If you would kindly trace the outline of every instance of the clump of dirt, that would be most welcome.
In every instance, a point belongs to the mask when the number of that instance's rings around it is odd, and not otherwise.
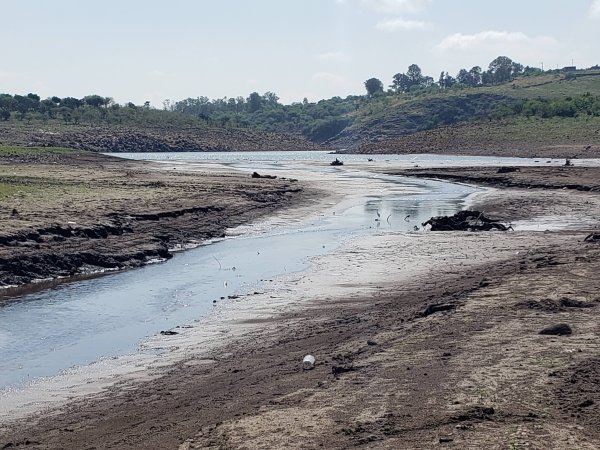
[[[577,423],[583,425],[587,431],[595,435],[600,428],[600,359],[596,358],[590,358],[580,363],[568,368],[558,374],[560,382],[556,390],[556,396],[558,400],[558,408],[566,421],[576,419]]]

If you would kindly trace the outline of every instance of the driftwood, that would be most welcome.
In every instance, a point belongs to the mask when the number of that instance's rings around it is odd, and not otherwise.
[[[498,174],[510,173],[513,172],[520,171],[520,168],[516,167],[509,167],[503,166],[497,169],[497,171]]]
[[[512,230],[512,227],[502,224],[497,220],[490,219],[484,216],[483,212],[469,210],[459,211],[459,212],[452,216],[443,216],[433,217],[421,224],[424,227],[430,225],[432,231],[483,231],[498,230],[503,231]]]
[[[256,172],[253,172],[251,176],[253,178],[273,179],[275,179],[277,178],[277,176],[271,175],[262,175]]]

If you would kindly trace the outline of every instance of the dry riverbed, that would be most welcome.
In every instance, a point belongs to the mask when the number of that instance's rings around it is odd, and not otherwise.
[[[350,242],[335,253],[315,259],[309,272],[277,283],[271,290],[254,296],[246,306],[259,305],[265,310],[262,318],[228,323],[249,330],[241,337],[225,338],[218,348],[192,353],[183,361],[167,367],[150,381],[126,381],[100,394],[73,401],[65,407],[0,427],[0,446],[47,449],[64,448],[217,448],[388,448],[591,449],[600,448],[600,330],[597,319],[600,308],[600,243],[585,242],[600,207],[600,196],[596,191],[555,190],[563,177],[548,174],[553,189],[539,186],[535,176],[521,169],[519,189],[505,188],[491,191],[475,200],[474,207],[525,224],[579,214],[583,223],[562,231],[469,232],[401,233],[376,234],[359,242]],[[569,325],[571,334],[541,334],[544,329],[561,323]],[[318,358],[314,370],[302,371],[301,360],[307,352]],[[268,305],[283,303],[285,308],[270,310]]]
[[[229,173],[188,173],[177,167],[167,167],[145,162],[129,161],[93,153],[71,150],[17,149],[0,151],[0,286],[15,286],[37,280],[138,266],[159,259],[169,258],[171,249],[223,236],[226,229],[255,219],[276,209],[304,201],[311,197],[311,191],[292,180],[259,178]]]

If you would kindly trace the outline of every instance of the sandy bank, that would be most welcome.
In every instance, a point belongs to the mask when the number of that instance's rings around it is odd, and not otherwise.
[[[598,448],[598,427],[600,338],[595,318],[599,305],[597,276],[600,252],[598,245],[583,242],[585,231],[518,232],[512,233],[405,233],[377,234],[358,242],[350,241],[334,254],[315,259],[309,272],[277,282],[263,293],[236,300],[236,316],[223,309],[223,328],[189,329],[170,344],[188,349],[188,359],[162,369],[148,382],[126,382],[100,395],[72,402],[67,407],[3,429],[0,444],[32,442],[33,448],[79,447],[116,448],[353,448],[431,448],[442,446],[453,448]],[[571,191],[558,203],[536,200],[537,191],[531,191],[528,200],[538,208],[514,218],[519,205],[503,209],[508,219],[526,219],[530,224],[553,213],[558,217],[570,214],[579,199],[568,202]],[[484,199],[486,207],[501,210],[513,199],[513,190],[497,191]],[[224,335],[220,347],[194,351],[195,334]],[[571,336],[543,336],[538,331],[559,322],[566,322],[574,329]],[[300,362],[305,353],[315,354],[318,363],[313,371],[302,371]],[[599,209],[600,200],[594,192],[588,194],[586,220]],[[244,308],[253,313],[244,318]],[[239,334],[226,330],[241,329]]]
[[[214,173],[188,173],[180,166],[170,167],[135,161],[129,161],[86,152],[68,152],[29,154],[26,149],[21,155],[0,157],[0,249],[0,286],[21,285],[36,280],[138,266],[154,260],[169,258],[171,249],[224,236],[225,230],[253,220],[275,210],[315,198],[315,193],[299,183],[282,179],[254,179],[249,176],[224,172]]]

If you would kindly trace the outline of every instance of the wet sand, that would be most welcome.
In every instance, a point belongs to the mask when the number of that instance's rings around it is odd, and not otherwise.
[[[239,299],[221,311],[221,325],[188,330],[163,344],[184,347],[188,356],[182,361],[155,368],[150,380],[127,379],[101,393],[77,399],[62,408],[48,411],[0,428],[0,444],[33,448],[356,448],[598,448],[600,443],[598,406],[600,402],[600,342],[596,317],[600,303],[598,273],[600,245],[582,241],[592,228],[600,203],[597,193],[541,189],[517,190],[501,188],[475,199],[474,207],[503,214],[505,219],[526,224],[552,224],[550,218],[578,214],[587,225],[551,232],[520,231],[505,233],[398,233],[375,235],[358,242],[350,242],[333,254],[315,259],[308,272],[275,282],[267,291]],[[540,335],[542,328],[559,323],[568,323],[574,332],[567,336]],[[306,352],[317,356],[314,370],[302,371],[301,362]],[[216,346],[202,349],[197,345],[202,334],[216,336]],[[524,200],[534,207],[521,208]]]
[[[89,152],[71,151],[47,154],[25,150],[20,156],[0,155],[0,286],[18,286],[38,280],[129,268],[172,257],[171,250],[203,242],[209,239],[223,237],[227,229],[255,220],[280,208],[311,202],[316,196],[314,191],[295,181],[284,179],[252,178],[248,175],[222,172],[187,173],[180,165],[165,166],[160,164],[125,160]]]

